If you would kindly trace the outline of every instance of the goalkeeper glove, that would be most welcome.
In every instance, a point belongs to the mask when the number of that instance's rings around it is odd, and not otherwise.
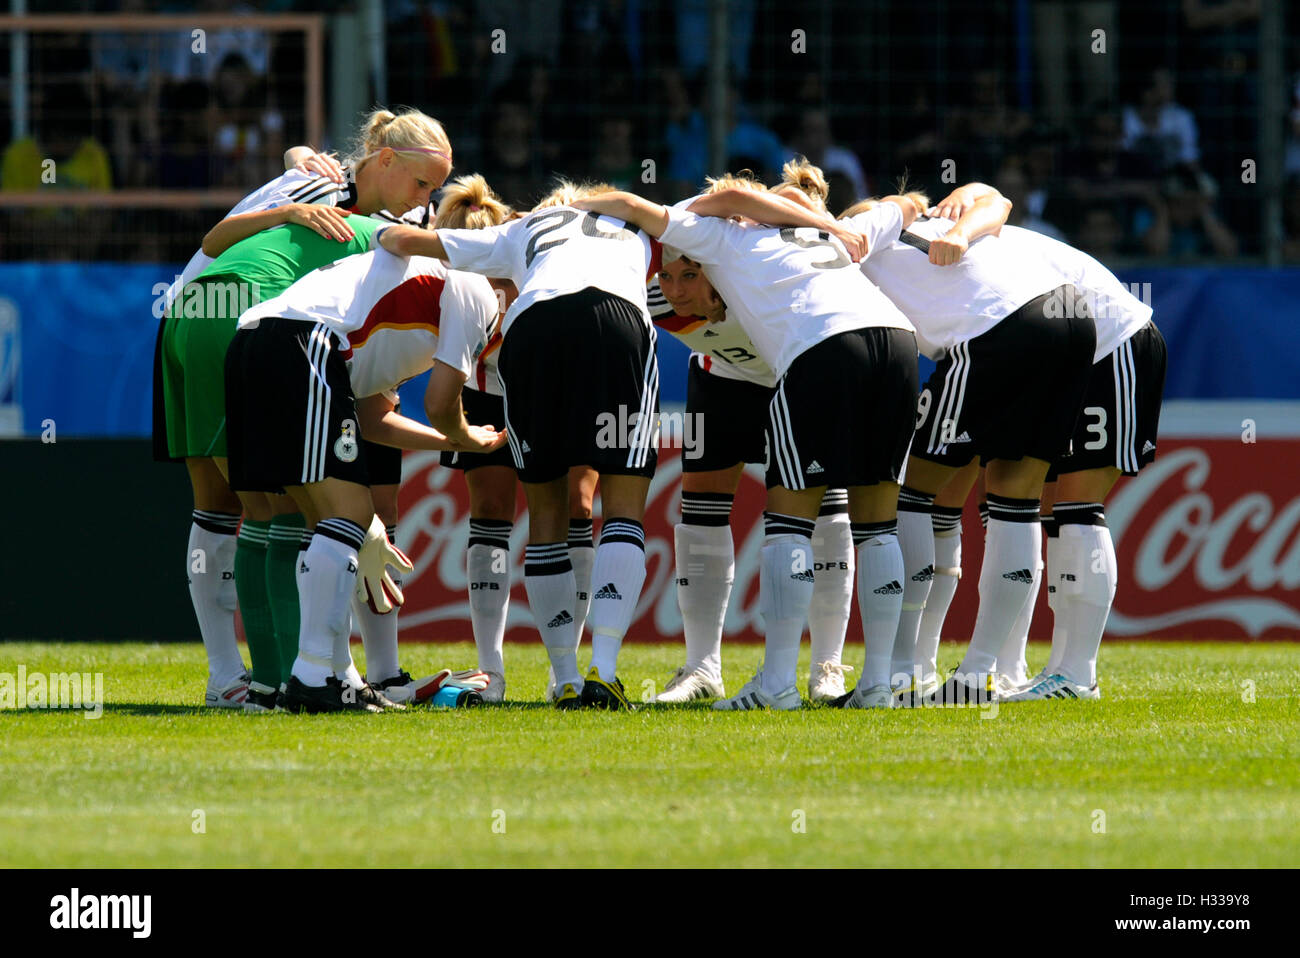
[[[406,573],[415,569],[408,557],[388,540],[383,521],[374,516],[358,555],[357,596],[377,614],[387,614],[405,601],[402,591],[394,582],[386,568],[390,565]]]

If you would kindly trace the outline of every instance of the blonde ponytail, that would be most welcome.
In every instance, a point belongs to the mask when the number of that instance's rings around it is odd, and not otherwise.
[[[441,124],[435,119],[416,109],[405,109],[397,113],[381,108],[370,112],[365,119],[354,151],[347,161],[356,174],[363,165],[386,147],[400,153],[405,152],[439,155],[451,162],[452,154],[450,142]]]
[[[452,183],[444,187],[439,201],[435,229],[481,229],[498,225],[510,218],[514,211],[494,193],[481,174],[460,176]]]
[[[829,186],[822,170],[801,156],[784,164],[782,182],[774,189],[779,190],[783,187],[796,189],[808,197],[819,210],[826,211],[826,201],[829,195]]]

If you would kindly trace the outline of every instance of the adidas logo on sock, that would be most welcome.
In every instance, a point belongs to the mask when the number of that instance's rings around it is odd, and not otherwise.
[[[717,337],[719,334],[711,330],[705,330],[703,334],[704,337]]]
[[[910,577],[913,582],[920,582],[929,581],[933,579],[934,572],[933,565],[929,565]]]
[[[567,624],[572,624],[574,620],[570,613],[566,610],[562,610],[559,614],[552,619],[548,624],[548,628],[557,628]]]
[[[1015,571],[1003,574],[1003,578],[1025,584],[1032,584],[1033,577],[1029,570],[1025,569]]]
[[[824,471],[823,467],[814,459],[809,465],[805,471],[807,475],[822,474]]]
[[[622,600],[622,596],[617,590],[614,584],[611,582],[596,592],[594,598]]]
[[[1155,444],[1148,439],[1144,444],[1142,451],[1142,455],[1155,450],[1156,448]]]
[[[815,582],[814,572],[810,569],[806,569],[798,573],[794,573],[790,576],[791,580],[810,582]]]
[[[901,585],[896,579],[889,583],[873,590],[874,594],[883,595],[890,595],[901,594],[903,590]]]

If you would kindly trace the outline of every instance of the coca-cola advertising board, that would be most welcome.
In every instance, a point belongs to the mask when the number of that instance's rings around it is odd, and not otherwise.
[[[1119,589],[1108,624],[1108,635],[1129,638],[1261,639],[1300,638],[1300,439],[1222,436],[1161,438],[1158,459],[1135,478],[1122,479],[1108,499],[1106,512],[1119,560]],[[436,453],[406,455],[397,541],[416,563],[408,578],[400,631],[404,639],[471,640],[464,557],[470,511],[463,475],[438,466]],[[681,626],[673,575],[673,527],[680,517],[680,450],[664,449],[651,488],[646,515],[647,578],[628,641],[681,641]],[[724,629],[727,641],[761,641],[763,624],[758,612],[758,557],[762,542],[763,483],[752,466],[743,476],[733,512],[732,530],[736,548],[736,579]],[[964,575],[944,630],[945,638],[966,639],[974,622],[983,533],[971,498],[963,525]],[[512,590],[507,639],[537,641],[523,586],[523,555],[528,525],[522,509],[511,537]],[[1050,638],[1051,620],[1043,589],[1030,634],[1034,638]],[[856,609],[848,638],[861,641]]]

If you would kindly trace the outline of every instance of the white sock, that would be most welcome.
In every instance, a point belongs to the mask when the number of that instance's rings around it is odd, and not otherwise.
[[[367,604],[353,596],[353,615],[362,638],[367,666],[366,681],[377,683],[396,676],[400,670],[398,648],[398,617],[400,609],[395,607],[389,614],[379,615],[372,611]],[[401,574],[390,568],[389,573],[396,585],[400,588],[402,584]]]
[[[864,690],[880,685],[889,686],[894,673],[892,658],[905,592],[901,581],[906,569],[895,521],[875,523],[853,523],[853,536],[857,544],[857,589],[863,625],[865,651],[863,671],[859,684]]]
[[[891,653],[891,676],[899,676],[904,683],[912,678],[920,623],[932,586],[935,561],[935,546],[931,515],[933,496],[904,486],[900,491],[896,528],[905,570],[899,577],[902,586],[901,607]]]
[[[644,530],[640,522],[623,518],[610,518],[603,521],[593,566],[590,620],[592,635],[592,665],[604,681],[612,681],[616,676],[617,659],[623,638],[634,616],[646,575],[645,561]]]
[[[570,519],[568,539],[568,549],[575,576],[576,588],[576,599],[575,618],[577,626],[578,645],[580,647],[591,601],[591,586],[595,555],[592,533],[593,521]]]
[[[1099,503],[1059,503],[1054,511],[1057,517],[1062,545],[1074,558],[1072,564],[1081,571],[1073,593],[1068,596],[1067,614],[1068,618],[1067,638],[1059,672],[1071,681],[1089,688],[1096,683],[1096,664],[1105,626],[1117,588],[1117,562],[1112,539]],[[1095,516],[1096,524],[1083,525],[1071,522],[1075,506],[1084,507],[1078,510]]]
[[[525,585],[530,608],[548,655],[558,685],[571,683],[579,690],[582,686],[582,680],[578,670],[576,654],[577,643],[576,626],[573,611],[576,595],[575,581],[566,542],[527,545],[525,552]]]
[[[935,506],[932,511],[932,525],[935,532],[934,545],[935,553],[934,576],[921,620],[913,664],[920,666],[922,676],[927,677],[937,673],[937,652],[946,618],[961,579],[961,509]]]
[[[965,675],[984,675],[995,671],[998,654],[1028,598],[1041,548],[1041,528],[1038,516],[1039,500],[1005,498],[990,493],[985,554],[979,582],[980,603],[969,647],[958,669]]]
[[[811,646],[811,669],[815,675],[821,662],[840,664],[851,612],[854,589],[855,555],[851,526],[847,510],[820,515],[816,522],[812,539],[815,581],[813,594],[808,613],[808,628]],[[822,509],[847,509],[847,490],[828,490],[823,499]]]
[[[320,687],[335,671],[335,654],[340,642],[346,650],[351,631],[350,602],[356,586],[357,554],[364,539],[365,531],[353,521],[336,517],[323,520],[317,524],[309,547],[301,559],[298,581],[300,604],[299,652],[291,673],[307,686]]]
[[[996,668],[998,673],[1008,676],[1016,682],[1023,682],[1028,678],[1026,657],[1027,639],[1043,576],[1044,564],[1040,557],[1033,571],[1034,579],[1030,588],[1028,598],[1013,627],[999,650]]]
[[[238,647],[234,626],[234,613],[237,605],[233,570],[239,515],[193,510],[186,562],[186,570],[190,594],[208,661],[208,683],[216,688],[224,687],[240,677],[246,671]]]
[[[477,653],[478,670],[504,675],[503,644],[510,598],[509,537],[513,523],[501,520],[471,519],[466,564],[469,593],[470,612]]]
[[[1047,600],[1049,608],[1053,614],[1053,622],[1051,646],[1048,661],[1045,669],[1048,676],[1058,672],[1068,639],[1066,622],[1062,604],[1062,580],[1064,557],[1058,532],[1054,519],[1050,524],[1045,523],[1046,541],[1046,577],[1048,592]]]
[[[729,525],[701,525],[681,523],[674,527],[677,598],[682,617],[685,642],[687,671],[703,671],[716,678],[721,678],[721,645],[727,608],[734,579],[735,561],[732,533]]]
[[[811,540],[815,525],[814,521],[769,512],[764,514],[766,534],[760,560],[760,608],[765,624],[765,650],[762,680],[762,689],[775,695],[796,684],[799,646],[815,586]]]

